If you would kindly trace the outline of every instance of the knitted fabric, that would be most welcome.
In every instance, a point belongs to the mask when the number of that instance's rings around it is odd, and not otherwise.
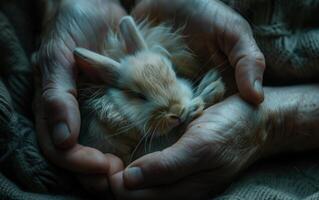
[[[257,42],[265,55],[267,64],[266,79],[270,79],[270,82],[281,80],[283,83],[309,80],[314,80],[318,77],[319,71],[319,20],[319,1],[315,0],[305,0],[301,1],[297,0],[223,0],[225,2],[243,15],[252,26]]]
[[[32,71],[29,58],[34,47],[38,19],[35,15],[35,6],[33,1],[3,0],[0,4],[0,199],[30,200],[83,199],[98,199],[85,193],[72,174],[56,167],[44,158],[38,146],[35,134],[31,104],[33,94]],[[319,0],[223,0],[229,5],[242,14],[252,25],[256,39],[267,60],[266,81],[271,84],[277,80],[282,80],[283,85],[289,82],[310,81],[318,77],[319,62]],[[261,161],[248,169],[221,194],[215,198],[219,200],[247,200],[251,199],[270,200],[289,200],[300,199],[311,200],[319,199],[319,163],[316,154],[305,153],[297,156],[282,155],[272,159]]]

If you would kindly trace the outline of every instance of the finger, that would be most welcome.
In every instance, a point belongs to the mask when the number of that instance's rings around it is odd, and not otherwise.
[[[93,4],[83,1],[79,3],[80,7],[76,9],[68,9],[69,7],[64,5],[66,9],[62,9],[52,28],[48,27],[49,32],[45,36],[42,41],[40,48],[34,62],[41,71],[38,77],[42,79],[36,83],[37,88],[36,119],[37,132],[39,143],[44,154],[55,164],[63,168],[80,173],[100,173],[107,174],[112,167],[114,163],[123,168],[121,160],[116,157],[104,154],[93,148],[86,147],[76,144],[79,132],[80,124],[80,114],[77,101],[76,80],[77,71],[74,65],[73,50],[78,45],[95,49],[99,46],[96,42],[101,36],[105,37],[106,26],[101,19],[114,19],[101,15],[101,9],[110,14],[122,10],[116,3],[109,6],[113,9],[109,9],[107,1],[103,7],[101,3]],[[70,7],[74,8],[73,2],[68,2]],[[118,17],[122,13],[114,14]],[[88,3],[86,6],[82,3]]]
[[[125,15],[125,11],[114,1],[97,1],[96,5],[85,1],[79,2],[79,9],[74,9],[72,2],[65,2],[61,11],[55,20],[55,24],[48,28],[50,31],[44,35],[40,48],[35,58],[35,62],[41,69],[41,97],[45,111],[45,118],[47,118],[47,124],[50,135],[55,145],[60,148],[69,148],[75,144],[78,137],[80,125],[80,114],[77,101],[76,79],[77,71],[73,55],[73,51],[76,46],[81,46],[98,50],[105,35],[109,24],[118,23],[119,18],[123,15]]]
[[[79,134],[80,124],[80,114],[77,101],[74,95],[65,90],[61,88],[57,88],[55,89],[49,89],[45,91],[42,95],[42,99],[44,107],[45,113],[45,118],[47,119],[46,124],[48,126],[50,135],[53,142],[56,147],[63,148],[69,148],[75,144],[77,140]],[[46,134],[45,132],[41,134]]]
[[[38,75],[42,77],[37,77],[36,90],[36,99],[38,104],[37,107],[36,112],[41,113],[41,118],[45,119],[43,126],[47,126],[47,132],[41,132],[39,133],[44,134],[51,138],[55,145],[60,148],[69,148],[75,144],[78,137],[80,126],[80,113],[77,101],[76,78],[77,72],[74,63],[73,53],[69,51],[69,47],[65,46],[61,41],[57,41],[50,46],[48,45],[43,45],[39,51],[33,58],[33,61],[41,71]]]
[[[208,165],[203,166],[199,164],[203,161],[203,155],[208,155],[207,148],[201,147],[200,142],[197,142],[196,139],[187,132],[181,137],[177,143],[168,148],[161,151],[156,152],[148,154],[140,158],[129,165],[124,172],[124,177],[125,183],[128,188],[138,188],[149,187],[154,185],[169,184],[177,181],[184,177],[197,172],[208,166]],[[195,131],[190,129],[193,133]]]
[[[251,34],[247,34],[241,33],[237,41],[231,49],[228,55],[231,65],[235,67],[235,75],[238,88],[241,96],[246,100],[256,105],[262,103],[264,96],[262,84],[263,80],[263,74],[266,66],[264,57]]]
[[[39,143],[43,152],[50,161],[62,168],[75,172],[87,174],[87,180],[82,183],[90,185],[100,191],[107,183],[107,179],[100,178],[94,180],[94,175],[100,177],[97,174],[107,175],[123,169],[123,162],[118,158],[111,155],[105,155],[94,148],[86,147],[76,144],[79,132],[80,124],[80,114],[77,101],[76,82],[76,76],[77,74],[72,51],[76,46],[75,41],[80,45],[96,48],[95,42],[91,40],[87,42],[85,37],[89,37],[91,32],[81,37],[81,26],[73,26],[80,29],[72,34],[67,31],[61,29],[57,33],[53,31],[43,43],[34,62],[38,65],[38,69],[41,69],[41,81],[36,82],[37,89],[36,120],[37,132]],[[103,26],[95,25],[103,30],[98,31],[92,30],[93,34],[97,32],[101,35],[105,36]],[[75,24],[82,24],[82,27],[88,27],[83,23],[83,16],[81,20]],[[115,12],[119,11],[118,6],[113,5],[114,9],[110,9]],[[99,24],[99,19],[91,21],[90,27],[97,20]],[[115,13],[117,17],[122,14]],[[93,36],[90,38],[98,38]],[[93,185],[93,181],[97,181]]]
[[[130,190],[125,187],[124,181],[123,177],[124,177],[122,172],[120,172],[111,177],[110,182],[112,190],[115,195],[117,199],[128,199],[132,200],[136,199],[140,200],[144,200],[178,199],[208,199],[211,191],[217,191],[217,188],[212,185],[215,185],[207,180],[207,176],[203,175],[199,175],[192,177],[187,177],[186,179],[174,184],[168,185],[162,185],[158,187],[149,188],[145,189],[134,190]]]
[[[118,159],[114,156],[106,154],[106,159],[110,160],[109,161],[109,166],[108,173],[106,174],[86,174],[82,173],[77,175],[77,177],[80,182],[86,190],[92,193],[98,192],[99,193],[106,193],[110,190],[109,185],[108,177],[113,175],[117,173],[123,169],[123,164],[122,162],[118,162]]]
[[[105,155],[101,152],[93,148],[87,147],[77,144],[70,148],[62,150],[56,149],[50,137],[47,137],[48,128],[46,125],[48,120],[42,116],[43,109],[36,108],[36,121],[37,137],[39,141],[39,144],[44,154],[54,163],[60,167],[67,169],[71,171],[82,173],[110,173],[123,168],[123,164],[121,160],[113,155],[107,154]]]

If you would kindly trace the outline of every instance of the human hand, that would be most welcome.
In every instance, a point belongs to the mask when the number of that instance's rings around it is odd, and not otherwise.
[[[57,1],[54,12],[48,8],[46,10],[54,13],[46,13],[44,21],[47,24],[43,33],[40,47],[34,58],[34,63],[37,67],[36,84],[36,95],[34,103],[34,110],[36,117],[36,123],[37,135],[40,147],[49,160],[60,167],[76,172],[85,174],[83,180],[88,187],[99,190],[106,190],[108,184],[106,176],[95,174],[111,174],[122,169],[123,165],[120,159],[112,155],[102,153],[95,149],[87,147],[77,144],[78,137],[80,126],[80,114],[78,106],[76,85],[77,77],[77,71],[73,55],[73,50],[77,47],[82,47],[98,51],[106,35],[108,27],[118,22],[121,17],[125,15],[125,11],[122,9],[117,1],[107,0],[63,0]]]
[[[250,26],[247,21],[233,10],[218,0],[159,0],[155,1],[149,0],[141,0],[137,5],[133,11],[133,15],[139,18],[149,17],[158,21],[171,20],[180,27],[185,25],[185,34],[191,48],[196,54],[208,59],[212,59],[217,66],[221,66],[228,62],[235,68],[235,77],[240,95],[246,100],[254,104],[260,104],[264,99],[262,83],[263,79],[263,74],[265,67],[265,58],[255,42]]]
[[[243,100],[237,94],[205,110],[203,115],[191,123],[183,136],[179,139],[177,143],[166,149],[146,155],[131,163],[124,172],[120,172],[112,176],[111,181],[112,190],[119,199],[203,199],[208,198],[211,192],[215,192],[220,190],[242,170],[262,155],[262,151],[266,143],[267,135],[265,125],[267,117],[266,113],[262,105],[257,109]]]
[[[236,95],[230,97],[224,101],[207,109],[202,116],[191,123],[186,132],[176,144],[164,150],[147,155],[135,161],[123,172],[116,173],[111,179],[111,185],[114,193],[121,199],[198,199],[207,197],[208,193],[217,191],[253,162],[259,158],[285,152],[297,152],[318,149],[319,136],[318,132],[319,124],[319,86],[316,84],[285,87],[265,88],[265,101],[258,107],[251,106]]]

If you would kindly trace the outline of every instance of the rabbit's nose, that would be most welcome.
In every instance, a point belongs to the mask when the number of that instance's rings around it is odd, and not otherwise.
[[[175,127],[176,126],[180,125],[182,122],[181,118],[179,118],[181,117],[175,114],[169,114],[168,116],[168,120],[171,126]]]

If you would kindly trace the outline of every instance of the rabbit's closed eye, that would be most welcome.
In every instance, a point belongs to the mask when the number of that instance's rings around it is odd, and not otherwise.
[[[138,92],[130,90],[126,90],[125,93],[128,97],[128,98],[137,99],[143,101],[147,101],[147,99],[146,95],[145,95],[140,92]]]

